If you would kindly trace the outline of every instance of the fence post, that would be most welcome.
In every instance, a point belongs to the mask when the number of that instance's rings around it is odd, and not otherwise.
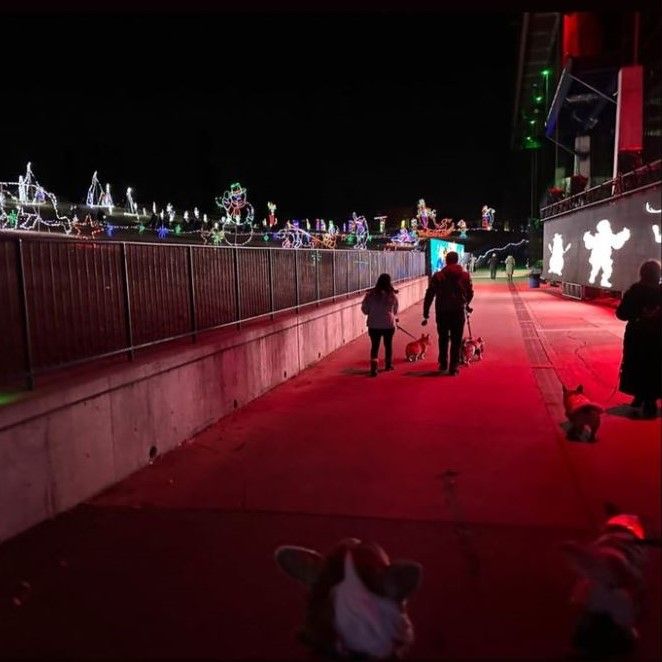
[[[346,295],[349,299],[350,293],[350,255],[349,251],[345,251],[346,259],[346,271],[347,275],[346,282]]]
[[[126,243],[122,241],[121,247],[124,281],[124,300],[126,312],[126,335],[128,346],[128,356],[129,360],[133,360],[134,356],[132,327],[131,304],[128,271],[128,264],[126,248]]]
[[[275,315],[274,295],[273,282],[273,249],[268,248],[268,256],[269,278],[269,285],[270,305],[271,319],[273,322]]]
[[[317,308],[320,304],[320,279],[321,257],[321,251],[317,250],[315,254],[316,276],[316,292]]]
[[[333,301],[335,304],[336,290],[336,280],[335,282],[336,268],[335,269],[336,264],[335,255],[336,253],[334,248],[332,251],[332,282],[333,286],[332,291],[333,297]]]
[[[296,293],[296,306],[297,314],[299,311],[299,304],[300,296],[299,289],[298,266],[298,250],[294,248],[294,255],[295,259],[294,264],[295,287]]]
[[[241,328],[241,309],[240,298],[241,294],[238,258],[238,249],[236,246],[233,251],[234,261],[234,277],[235,293],[236,305],[235,309],[237,330]]]
[[[197,341],[197,316],[195,296],[195,279],[194,270],[193,247],[191,244],[188,249],[189,265],[189,282],[190,304],[190,309],[192,328],[192,342]]]
[[[18,250],[17,273],[18,283],[21,295],[20,302],[21,307],[22,327],[24,346],[24,354],[26,374],[27,386],[30,390],[34,389],[35,383],[32,367],[32,351],[30,330],[29,323],[29,315],[25,277],[25,273],[23,249],[23,240],[18,238]]]

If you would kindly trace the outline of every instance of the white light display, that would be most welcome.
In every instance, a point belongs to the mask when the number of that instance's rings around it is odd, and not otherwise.
[[[93,207],[101,206],[101,200],[103,196],[103,189],[98,179],[98,172],[94,170],[91,183],[86,196],[86,206]]]
[[[563,276],[564,260],[564,254],[571,248],[572,244],[568,243],[564,248],[563,243],[563,236],[559,233],[555,233],[551,244],[548,244],[548,248],[551,254],[549,261],[549,267],[548,271],[559,276]]]
[[[654,214],[658,214],[662,213],[662,209],[656,209],[648,202],[646,202],[645,207],[646,211],[649,213]]]
[[[660,225],[654,224],[653,223],[652,228],[652,229],[654,237],[656,243],[662,243],[662,237]]]
[[[584,245],[591,253],[588,260],[591,268],[588,283],[594,284],[599,272],[602,271],[600,285],[608,288],[612,287],[610,280],[613,269],[612,251],[621,249],[630,237],[630,230],[626,227],[617,233],[613,233],[609,220],[603,219],[596,224],[596,233],[592,234],[589,230],[583,234]]]
[[[138,209],[137,205],[133,199],[132,193],[132,189],[133,188],[129,187],[126,194],[127,202],[128,213],[131,215],[139,216]]]
[[[487,250],[484,254],[479,255],[476,259],[476,264],[480,264],[482,260],[492,253],[501,252],[513,247],[518,247],[528,243],[528,239],[523,239],[518,242],[511,242],[503,246]]]

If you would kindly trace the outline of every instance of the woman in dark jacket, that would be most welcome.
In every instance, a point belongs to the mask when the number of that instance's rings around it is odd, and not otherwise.
[[[646,418],[655,418],[657,411],[657,399],[662,397],[662,305],[661,264],[655,260],[650,260],[642,264],[640,271],[640,280],[626,291],[616,311],[616,316],[627,323],[624,336],[620,383],[620,391],[634,396],[631,407],[642,407],[642,415]]]

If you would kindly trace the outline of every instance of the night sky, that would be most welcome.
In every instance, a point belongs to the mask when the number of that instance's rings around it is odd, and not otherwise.
[[[369,218],[385,212],[395,224],[405,213],[412,216],[420,196],[442,216],[478,220],[483,203],[497,208],[497,219],[525,217],[529,207],[527,155],[510,152],[510,132],[519,39],[517,13],[479,14],[417,13],[406,14],[219,13],[193,16],[179,15],[3,16],[3,51],[13,65],[4,69],[3,136],[0,179],[14,181],[30,159],[39,182],[65,200],[82,203],[93,171],[98,170],[102,183],[110,182],[117,203],[129,185],[140,205],[174,203],[175,208],[215,212],[213,198],[237,180],[246,186],[258,220],[266,216],[266,200],[277,202],[279,219],[317,217],[343,221],[355,211]]]

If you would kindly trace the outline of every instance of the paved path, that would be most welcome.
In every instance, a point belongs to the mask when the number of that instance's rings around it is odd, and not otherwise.
[[[406,335],[395,335],[396,371],[367,378],[367,338],[362,337],[83,506],[0,546],[0,655],[135,658],[305,659],[307,653],[294,639],[304,603],[298,587],[276,569],[272,556],[275,546],[288,542],[325,550],[347,535],[379,541],[393,557],[416,559],[424,565],[424,583],[410,603],[418,638],[410,657],[421,659],[553,659],[565,656],[572,615],[567,601],[573,578],[558,551],[560,541],[593,536],[600,523],[603,502],[612,501],[643,516],[655,534],[660,532],[660,422],[628,419],[627,397],[615,391],[623,329],[610,306],[570,301],[552,292],[477,279],[473,327],[486,341],[485,360],[466,369],[456,378],[436,374],[436,339],[425,361],[414,365],[403,362]],[[571,385],[582,382],[590,396],[608,408],[596,444],[569,443],[564,436],[559,379]],[[641,659],[660,656],[660,552],[652,552],[648,573],[652,587],[640,652]],[[402,327],[418,334],[421,311],[419,305],[400,316]]]

